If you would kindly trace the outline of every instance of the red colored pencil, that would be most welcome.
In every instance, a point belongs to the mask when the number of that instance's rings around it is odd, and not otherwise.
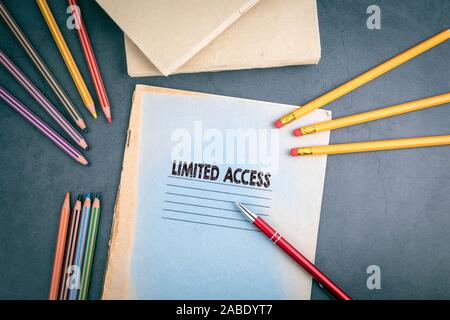
[[[110,109],[110,105],[106,91],[98,66],[91,44],[81,13],[81,11],[78,4],[78,0],[68,0],[69,5],[72,7],[72,11],[74,16],[77,30],[80,41],[89,69],[91,76],[102,110],[106,117],[108,122],[111,123],[112,121]]]
[[[64,253],[67,234],[68,225],[70,212],[70,193],[67,191],[64,201],[63,205],[61,209],[58,231],[55,252],[53,267],[50,289],[48,299],[51,300],[58,300],[58,293],[60,282]]]
[[[241,204],[237,203],[236,204],[244,215],[268,237],[292,258],[301,266],[318,282],[320,286],[325,288],[331,295],[340,300],[351,300],[351,297],[349,296],[335,284],[324,274],[297,250],[277,232],[266,222],[261,217],[256,215],[247,208]]]

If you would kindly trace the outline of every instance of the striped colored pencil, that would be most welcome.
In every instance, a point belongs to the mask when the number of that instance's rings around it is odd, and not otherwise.
[[[97,193],[91,210],[91,215],[86,246],[86,251],[83,265],[81,281],[81,286],[80,291],[79,300],[87,300],[90,278],[92,267],[97,235],[100,213],[100,195],[101,194]]]
[[[0,62],[12,75],[33,98],[55,121],[67,134],[70,138],[74,141],[82,148],[86,150],[88,146],[85,140],[48,100],[36,87],[19,69],[6,55],[5,53],[0,50]]]
[[[59,100],[79,128],[87,132],[86,125],[78,110],[70,100],[68,96],[51,72],[26,36],[25,35],[6,8],[1,0],[0,1],[0,15],[19,43],[23,48],[33,63]]]
[[[112,119],[110,109],[110,105],[106,90],[103,81],[91,44],[82,16],[81,11],[79,8],[78,0],[68,0],[69,5],[78,9],[76,10],[72,10],[75,20],[77,28],[79,39],[87,62],[92,80],[102,109],[106,117],[108,122],[111,123]]]
[[[56,22],[46,0],[36,0],[39,7],[45,20],[54,39],[63,58],[75,84],[80,95],[86,107],[90,112],[96,120],[97,116],[94,103],[80,72],[70,51]]]
[[[87,194],[83,205],[80,224],[78,233],[74,264],[76,271],[74,278],[76,286],[72,289],[70,289],[69,296],[69,300],[77,300],[79,293],[80,285],[81,287],[82,267],[83,259],[85,254],[85,250],[88,231],[90,217],[91,205],[91,195]]]
[[[71,145],[63,138],[44,122],[33,113],[4,88],[0,86],[0,98],[4,100],[8,105],[21,115],[29,122],[54,143],[72,158],[78,162],[83,165],[88,166],[88,162],[80,152]]]
[[[72,214],[69,227],[69,233],[67,239],[66,253],[65,255],[64,266],[60,288],[60,292],[59,297],[60,300],[67,300],[68,289],[69,287],[67,285],[68,275],[72,275],[73,271],[72,268],[77,237],[80,217],[81,211],[81,204],[82,196],[78,195]]]
[[[58,300],[58,291],[60,284],[61,272],[63,264],[64,253],[67,234],[68,225],[70,213],[70,193],[67,191],[61,211],[57,236],[56,246],[55,251],[55,255],[53,265],[52,275],[48,300]]]

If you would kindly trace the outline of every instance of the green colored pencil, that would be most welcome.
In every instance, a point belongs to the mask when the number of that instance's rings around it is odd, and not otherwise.
[[[85,252],[85,256],[82,270],[80,291],[78,299],[81,300],[87,300],[88,295],[89,283],[92,267],[97,235],[100,213],[100,193],[97,193],[91,209],[91,217],[88,232],[88,236],[86,244]]]

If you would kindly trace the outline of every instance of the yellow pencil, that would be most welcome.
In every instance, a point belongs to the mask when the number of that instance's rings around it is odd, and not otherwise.
[[[92,98],[69,49],[55,20],[46,0],[36,0],[38,5],[47,24],[70,73],[75,84],[78,90],[87,109],[88,109],[96,120],[97,116],[94,103]]]
[[[298,128],[294,130],[294,135],[299,136],[311,134],[350,126],[402,114],[440,105],[450,102],[450,92],[447,93],[422,99],[408,102],[392,106],[349,116],[336,119]]]
[[[360,75],[336,88],[313,100],[279,119],[275,122],[275,126],[279,128],[333,101],[354,90],[372,80],[380,76],[441,43],[449,39],[450,37],[450,29],[447,29],[394,57]]]
[[[377,141],[362,142],[330,145],[295,148],[291,149],[291,155],[295,156],[322,155],[327,154],[335,154],[352,153],[374,151],[388,150],[410,148],[424,147],[446,145],[450,145],[450,135],[443,136],[433,136],[413,138],[400,139]]]

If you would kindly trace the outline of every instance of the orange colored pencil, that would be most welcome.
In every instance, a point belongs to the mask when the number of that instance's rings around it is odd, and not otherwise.
[[[58,291],[60,283],[62,265],[63,261],[65,245],[66,241],[70,210],[70,193],[67,191],[64,201],[63,205],[61,209],[58,231],[55,252],[51,282],[48,300],[58,300]]]

